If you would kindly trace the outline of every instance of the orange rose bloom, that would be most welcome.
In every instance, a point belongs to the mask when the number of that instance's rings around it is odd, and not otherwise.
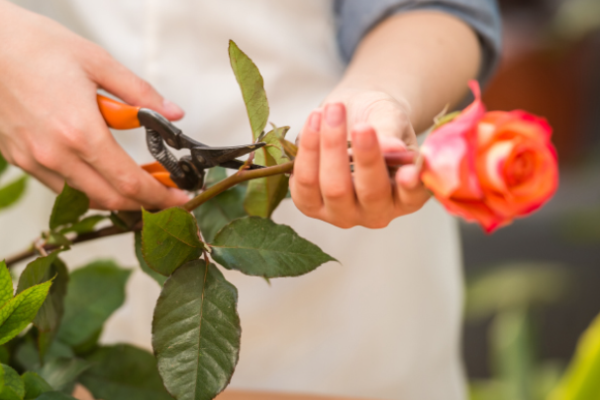
[[[421,149],[424,161],[421,179],[447,210],[468,220],[479,222],[487,233],[508,224],[515,218],[526,215],[541,207],[554,193],[558,186],[558,170],[556,150],[550,141],[551,128],[545,120],[522,111],[502,112],[486,112],[480,98],[479,85],[474,81],[469,84],[476,98],[458,117],[433,132],[426,140]]]

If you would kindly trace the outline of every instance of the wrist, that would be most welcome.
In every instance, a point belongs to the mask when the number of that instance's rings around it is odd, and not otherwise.
[[[405,91],[397,90],[393,90],[378,82],[374,82],[366,78],[346,77],[335,88],[326,99],[324,103],[335,102],[341,102],[352,108],[352,104],[359,103],[361,108],[366,112],[376,104],[383,102],[393,102],[396,108],[402,112],[409,120],[412,125],[418,125],[420,121],[420,116],[418,104],[415,100],[418,96],[415,96],[416,90],[409,90]]]

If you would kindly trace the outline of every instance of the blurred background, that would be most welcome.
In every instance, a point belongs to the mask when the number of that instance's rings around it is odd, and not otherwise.
[[[497,74],[485,91],[484,101],[489,110],[524,109],[547,118],[554,128],[554,142],[558,150],[561,169],[560,192],[539,212],[489,236],[474,225],[462,224],[463,247],[468,283],[468,297],[463,346],[467,372],[473,384],[473,399],[544,399],[574,353],[578,338],[600,312],[600,0],[499,0],[504,18],[504,55]],[[510,395],[497,388],[502,382],[508,383]]]

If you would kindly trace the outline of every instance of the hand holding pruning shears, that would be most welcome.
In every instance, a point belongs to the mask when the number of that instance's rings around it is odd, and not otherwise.
[[[54,21],[22,9],[3,0],[0,7],[5,22],[0,27],[0,40],[4,44],[0,60],[0,150],[9,162],[20,167],[56,192],[61,192],[64,182],[88,194],[93,207],[108,209],[138,209],[142,206],[154,209],[184,204],[189,196],[183,191],[165,187],[140,168],[116,142],[101,115],[96,100],[97,91],[100,87],[129,103],[155,110],[170,120],[180,119],[184,112],[172,103],[166,101],[151,86],[124,67],[98,46],[74,34]]]

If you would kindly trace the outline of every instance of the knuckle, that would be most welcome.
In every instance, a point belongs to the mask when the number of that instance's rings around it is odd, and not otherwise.
[[[313,189],[317,187],[318,183],[318,178],[312,175],[308,174],[301,173],[297,173],[296,175],[295,173],[294,179],[296,184],[306,188],[311,188]]]
[[[128,174],[120,177],[119,181],[117,182],[116,187],[119,193],[126,197],[130,198],[137,197],[141,191],[142,185],[139,179],[132,175]]]
[[[125,200],[120,197],[114,196],[112,196],[98,201],[99,206],[107,210],[117,210],[124,209],[126,204]]]
[[[154,89],[150,83],[143,79],[137,76],[132,74],[131,77],[133,89],[134,93],[137,92],[141,98],[151,98],[155,93]]]
[[[341,219],[342,220],[337,220],[331,221],[332,224],[337,227],[345,230],[355,227],[357,224],[349,220]]]
[[[330,200],[340,200],[346,197],[350,192],[347,188],[341,185],[328,185],[322,189],[323,196]]]
[[[378,218],[380,219],[373,219],[369,220],[361,225],[363,226],[370,229],[381,229],[385,228],[390,225],[391,220],[389,219],[384,219]]]
[[[314,206],[309,206],[305,204],[301,203],[297,203],[295,202],[296,207],[298,208],[300,212],[311,218],[318,218],[320,209],[322,208]]]
[[[60,144],[65,147],[72,150],[79,155],[83,155],[87,154],[89,146],[88,145],[86,136],[84,133],[84,129],[79,128],[77,123],[68,123],[67,124],[63,124],[55,130]]]
[[[17,153],[12,155],[12,160],[11,164],[12,164],[26,171],[31,171],[34,169],[35,163],[34,159],[30,156],[26,154],[22,153]]]
[[[55,150],[35,144],[30,147],[31,155],[36,162],[46,168],[52,170],[56,170],[59,166],[60,162],[60,158]]]

